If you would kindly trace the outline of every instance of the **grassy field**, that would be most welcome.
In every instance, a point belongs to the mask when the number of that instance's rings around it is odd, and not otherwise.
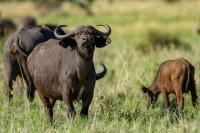
[[[143,132],[200,132],[200,105],[195,108],[192,107],[191,98],[188,94],[185,99],[185,105],[183,111],[183,119],[177,119],[173,112],[176,105],[175,95],[170,97],[171,105],[171,113],[164,116],[163,107],[163,98],[160,96],[156,105],[155,109],[149,110],[146,109],[146,103],[140,88],[140,82],[149,87],[158,69],[159,64],[166,60],[181,57],[188,59],[196,68],[195,76],[198,96],[200,96],[200,36],[196,32],[199,25],[200,17],[200,0],[187,1],[171,4],[157,0],[147,1],[118,1],[109,6],[107,2],[98,0],[93,6],[92,9],[95,15],[93,16],[85,16],[79,8],[74,8],[67,4],[63,5],[59,10],[45,16],[38,16],[38,13],[28,4],[30,8],[25,15],[33,13],[37,17],[40,24],[48,23],[67,24],[71,29],[80,24],[90,24],[94,25],[104,23],[109,24],[112,28],[112,43],[106,47],[101,49],[96,49],[94,60],[97,70],[100,71],[99,62],[105,63],[108,69],[108,73],[105,78],[96,82],[94,97],[90,107],[88,119],[82,119],[79,115],[81,103],[74,102],[77,114],[74,120],[67,119],[66,110],[63,102],[58,101],[54,108],[54,122],[53,126],[48,125],[46,120],[43,106],[40,100],[37,96],[32,104],[29,104],[25,96],[17,93],[16,88],[14,91],[14,97],[12,105],[9,107],[4,94],[5,86],[3,75],[2,57],[0,61],[0,130],[1,133],[26,132],[74,132]],[[14,22],[18,22],[22,11],[17,6],[15,14],[9,7],[9,12],[6,7],[14,6],[12,4],[0,3],[0,9],[2,9],[2,14],[8,15],[10,18],[14,18]],[[1,47],[3,47],[3,41],[1,41]]]

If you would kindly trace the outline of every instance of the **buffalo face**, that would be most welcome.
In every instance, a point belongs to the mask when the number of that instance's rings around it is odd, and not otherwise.
[[[80,55],[84,57],[85,58],[90,59],[94,56],[93,55],[95,48],[95,46],[99,48],[103,47],[110,43],[111,41],[109,37],[111,33],[111,27],[105,24],[103,25],[99,25],[97,26],[102,26],[106,28],[107,30],[106,32],[102,32],[93,27],[94,26],[88,25],[82,25],[76,28],[76,30],[65,35],[59,35],[57,31],[58,31],[60,27],[64,27],[66,25],[63,25],[59,26],[55,29],[54,34],[56,38],[61,39],[65,41],[67,41],[67,38],[74,39],[76,43],[76,47]]]
[[[147,107],[148,109],[153,107],[157,99],[155,94],[149,89],[144,86],[141,87],[143,88],[141,88],[143,92],[147,102]]]
[[[81,55],[85,58],[92,58],[93,56],[93,55],[95,48],[95,43],[94,39],[95,37],[95,33],[94,35],[92,29],[87,27],[88,26],[82,26],[79,28],[78,29],[75,34],[75,37],[74,37],[77,44],[77,48],[79,49],[77,49]]]

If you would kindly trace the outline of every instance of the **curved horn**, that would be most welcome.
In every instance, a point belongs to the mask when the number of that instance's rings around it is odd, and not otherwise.
[[[111,27],[109,25],[105,24],[101,24],[96,26],[102,26],[106,28],[108,30],[106,32],[102,32],[93,27],[96,33],[97,34],[98,34],[102,36],[109,36],[111,33]]]
[[[57,39],[61,39],[74,36],[76,34],[73,32],[71,32],[67,34],[63,35],[59,35],[58,33],[58,29],[62,27],[66,27],[68,25],[60,25],[56,27],[54,31],[54,34]]]
[[[106,75],[107,71],[107,68],[106,67],[102,62],[101,65],[103,67],[103,71],[101,71],[101,72],[96,74],[96,80],[98,80],[102,78]]]

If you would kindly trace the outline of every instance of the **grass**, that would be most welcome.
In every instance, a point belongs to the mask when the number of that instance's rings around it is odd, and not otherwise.
[[[164,116],[163,107],[163,100],[161,95],[154,110],[146,110],[146,104],[140,86],[140,82],[149,87],[157,71],[159,64],[168,59],[172,59],[180,57],[184,57],[190,61],[196,68],[195,76],[198,96],[200,96],[200,62],[199,58],[200,48],[200,37],[196,32],[199,23],[200,9],[199,7],[200,1],[196,0],[190,1],[183,1],[171,4],[157,0],[147,1],[115,1],[110,7],[106,1],[101,2],[100,0],[93,5],[92,9],[96,16],[85,16],[78,8],[73,9],[70,5],[64,4],[61,9],[46,16],[39,16],[37,11],[28,4],[31,10],[28,14],[31,12],[37,17],[40,24],[49,23],[67,24],[71,30],[77,25],[82,24],[90,24],[94,25],[102,23],[108,23],[112,28],[112,43],[106,47],[101,49],[96,49],[94,59],[98,71],[100,71],[98,63],[104,62],[108,68],[108,73],[105,78],[96,82],[94,97],[90,107],[88,119],[81,119],[79,115],[81,104],[75,102],[75,106],[77,114],[74,120],[67,119],[66,109],[63,103],[58,101],[54,108],[54,122],[53,126],[48,125],[45,118],[44,108],[40,100],[37,96],[32,104],[28,103],[25,96],[17,93],[17,85],[15,85],[13,102],[11,106],[8,106],[6,98],[4,94],[5,86],[3,75],[3,71],[2,56],[0,59],[0,111],[0,132],[53,132],[137,132],[200,132],[199,124],[200,120],[200,107],[193,108],[189,94],[185,99],[185,104],[183,112],[183,119],[177,119],[173,112],[176,100],[173,94],[170,98],[171,104],[171,113]],[[173,45],[169,47],[154,47],[154,43],[158,43],[160,38],[169,41],[174,39],[187,44],[188,48],[181,44],[177,47]],[[17,23],[21,14],[20,8],[14,14],[12,10],[6,11],[6,6],[12,6],[12,4],[3,3],[0,7],[3,6],[2,10],[2,14],[6,14]],[[0,41],[1,45],[1,52],[3,45],[3,41]],[[19,3],[14,4],[19,6]]]

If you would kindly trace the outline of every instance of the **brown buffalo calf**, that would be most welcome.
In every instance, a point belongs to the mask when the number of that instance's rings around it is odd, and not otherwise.
[[[186,59],[182,58],[177,58],[179,59],[172,60],[168,60],[162,63],[159,68],[157,72],[157,74],[154,80],[149,89],[143,86],[142,89],[144,93],[147,100],[148,105],[147,106],[148,108],[154,105],[160,93],[163,95],[164,99],[164,104],[165,110],[167,110],[169,105],[169,99],[168,95],[173,92],[176,96],[177,102],[176,114],[179,115],[183,107],[184,103],[184,98],[183,94],[186,93],[190,92],[191,93],[193,106],[195,107],[197,98],[195,81],[194,77],[195,69]]]

